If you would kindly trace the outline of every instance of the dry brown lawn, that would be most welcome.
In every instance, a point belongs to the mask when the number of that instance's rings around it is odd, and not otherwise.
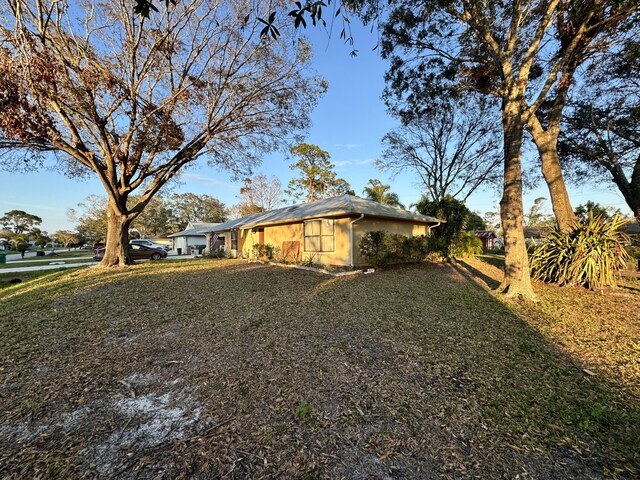
[[[487,290],[501,275],[489,257],[447,265],[429,264],[392,268],[372,274],[336,278],[316,273],[229,260],[162,262],[106,272],[90,270],[49,274],[0,291],[0,478],[488,478],[634,478],[640,474],[640,293],[632,288],[600,293],[535,284],[542,301],[535,304],[505,303]]]

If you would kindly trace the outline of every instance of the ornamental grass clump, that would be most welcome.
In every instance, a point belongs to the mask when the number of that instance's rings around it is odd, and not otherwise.
[[[629,243],[629,237],[621,230],[629,221],[618,215],[610,221],[605,221],[599,216],[594,217],[590,212],[588,219],[583,223],[579,223],[574,230],[568,233],[562,233],[557,228],[553,230],[543,243],[533,252],[530,261],[533,278],[544,281],[564,285],[584,286],[591,289],[600,289],[606,286],[616,286],[615,275],[619,269],[624,267],[628,256],[623,244]]]

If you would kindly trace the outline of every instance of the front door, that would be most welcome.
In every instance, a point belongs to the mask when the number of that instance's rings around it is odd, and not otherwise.
[[[259,245],[264,245],[264,228],[258,228],[259,240]]]

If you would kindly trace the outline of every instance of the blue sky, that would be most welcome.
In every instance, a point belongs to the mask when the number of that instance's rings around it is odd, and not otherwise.
[[[353,31],[359,55],[355,58],[349,55],[350,50],[339,38],[339,29],[330,40],[325,33],[311,29],[307,33],[311,38],[314,49],[314,69],[329,82],[329,90],[319,102],[313,114],[313,125],[306,139],[307,143],[316,144],[330,153],[338,175],[348,181],[359,195],[370,178],[376,178],[390,184],[405,205],[416,202],[422,193],[414,174],[407,172],[393,179],[387,174],[376,169],[374,163],[382,151],[380,140],[384,134],[398,124],[387,115],[381,96],[384,86],[383,77],[387,64],[373,49],[377,37],[366,27],[355,26]],[[50,233],[62,229],[74,230],[74,226],[67,218],[67,209],[74,208],[90,194],[103,195],[103,188],[97,180],[79,180],[69,179],[60,173],[48,171],[21,174],[1,171],[0,214],[13,209],[24,210],[43,218],[42,229]],[[185,172],[175,191],[215,196],[228,205],[237,204],[240,182],[232,180],[227,172],[204,166],[198,166]],[[570,195],[574,207],[589,200],[620,209],[625,213],[629,211],[613,183],[606,181],[598,185],[570,186]],[[285,188],[293,173],[284,154],[271,154],[254,171],[277,176]],[[473,194],[466,204],[473,210],[482,213],[496,210],[500,195],[500,191],[482,191]],[[543,185],[525,194],[525,209],[529,208],[536,197],[550,198]]]

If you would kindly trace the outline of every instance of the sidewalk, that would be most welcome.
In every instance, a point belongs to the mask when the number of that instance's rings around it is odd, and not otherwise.
[[[59,264],[56,262],[61,262],[73,260],[78,260],[78,257],[64,258],[49,257],[51,258],[44,260],[36,260],[29,259],[28,262],[37,262],[47,263],[47,265],[23,267],[1,268],[0,270],[0,274],[25,272],[41,270],[52,270],[56,269],[80,267],[98,265],[98,262],[94,261],[89,258],[87,262],[67,264]],[[196,258],[196,255],[179,255],[170,253],[166,259],[158,261],[177,260],[186,260]],[[144,262],[149,260],[136,260],[136,262]],[[14,261],[10,263],[19,263]],[[50,263],[55,262],[55,265]]]
[[[63,264],[46,265],[25,267],[5,268],[0,269],[0,274],[11,273],[16,273],[33,271],[42,270],[51,270],[69,268],[88,266],[95,265],[98,263],[94,261],[88,262],[68,264],[61,263]]]

